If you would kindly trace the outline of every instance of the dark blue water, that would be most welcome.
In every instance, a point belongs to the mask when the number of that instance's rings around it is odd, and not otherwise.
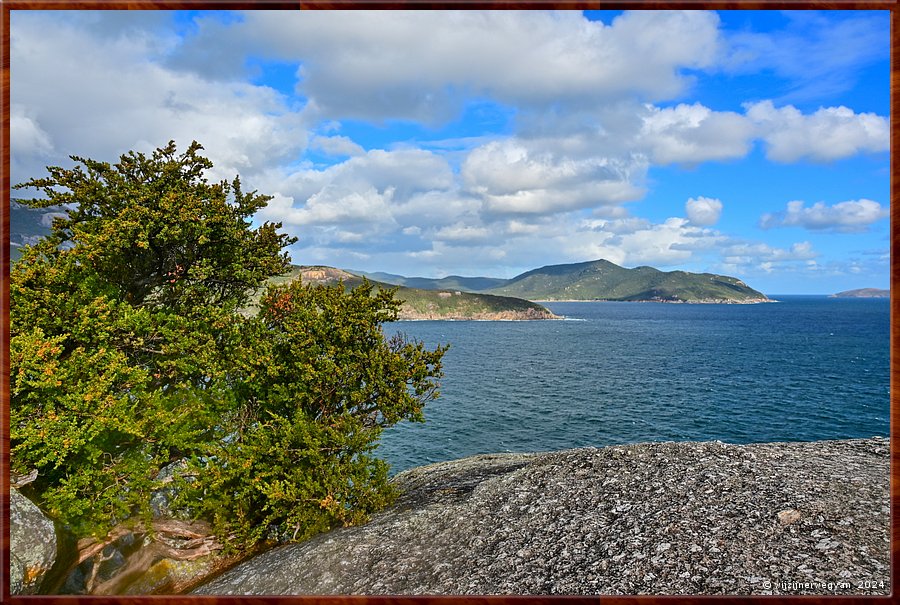
[[[775,304],[739,305],[685,305],[642,303],[548,303],[551,310],[570,319],[563,321],[500,322],[404,322],[387,325],[385,333],[402,332],[431,346],[448,343],[440,398],[426,406],[426,423],[402,423],[385,432],[378,453],[390,463],[394,472],[419,465],[482,453],[543,451],[578,447],[667,440],[719,440],[732,443],[820,440],[889,434],[889,304],[887,300],[784,296]]]

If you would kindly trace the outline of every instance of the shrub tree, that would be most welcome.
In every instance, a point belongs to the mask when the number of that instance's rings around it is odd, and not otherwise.
[[[348,293],[341,287],[309,287],[296,283],[267,289],[256,314],[246,313],[248,302],[268,278],[286,272],[290,263],[282,248],[295,241],[278,232],[279,222],[253,227],[250,218],[271,198],[242,191],[240,181],[209,183],[203,173],[212,166],[196,142],[180,155],[173,142],[148,156],[130,151],[114,165],[73,156],[75,168],[48,167],[49,176],[18,185],[42,190],[45,197],[25,202],[32,207],[65,206],[65,217],[54,219],[52,235],[27,248],[10,271],[11,467],[18,474],[37,468],[39,478],[25,488],[48,512],[82,536],[104,537],[117,525],[151,520],[150,497],[162,487],[159,470],[177,460],[188,460],[189,478],[180,478],[179,504],[194,515],[212,522],[217,534],[239,549],[276,534],[299,540],[337,524],[355,523],[392,498],[385,464],[373,455],[381,429],[404,419],[422,420],[422,406],[436,395],[443,347],[430,351],[401,337],[385,339],[381,324],[396,319],[398,304],[391,291],[375,291],[368,283]]]

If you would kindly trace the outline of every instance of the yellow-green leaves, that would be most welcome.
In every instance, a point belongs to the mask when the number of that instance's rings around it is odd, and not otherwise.
[[[198,514],[219,519],[218,527],[223,540],[235,535],[242,544],[272,537],[300,540],[332,527],[360,523],[368,514],[390,502],[395,494],[387,482],[387,465],[373,455],[382,429],[402,420],[421,420],[424,403],[436,396],[444,348],[433,351],[399,337],[387,340],[382,331],[383,322],[395,319],[398,305],[391,292],[374,293],[368,282],[348,293],[341,287],[308,286],[295,282],[269,288],[261,301],[259,314],[244,324],[245,343],[232,379],[239,401],[245,402],[234,429],[234,436],[195,468],[198,479],[185,487],[184,498]]]
[[[50,168],[48,177],[24,184],[42,189],[47,199],[30,201],[34,207],[69,204],[66,218],[55,221],[51,236],[28,248],[11,270],[11,450],[13,471],[39,470],[38,479],[25,487],[52,515],[81,535],[102,535],[118,522],[150,516],[150,496],[162,487],[159,471],[178,460],[187,471],[174,477],[178,495],[175,510],[207,519],[236,549],[272,537],[302,539],[333,526],[358,523],[394,496],[387,480],[387,465],[373,456],[382,429],[402,420],[422,420],[422,406],[436,396],[444,348],[433,350],[400,337],[385,339],[381,324],[396,319],[399,305],[392,291],[375,292],[368,283],[346,294],[342,288],[306,287],[299,283],[269,289],[255,317],[240,315],[249,295],[269,277],[284,273],[289,261],[281,249],[294,240],[278,233],[281,224],[267,222],[254,230],[249,219],[270,198],[243,190],[239,179],[210,185],[202,174],[212,166],[196,143],[179,155],[173,143],[148,156],[130,151],[116,165],[77,157],[74,169]]]

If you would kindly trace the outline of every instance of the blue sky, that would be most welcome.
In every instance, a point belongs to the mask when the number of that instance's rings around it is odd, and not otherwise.
[[[437,277],[452,274],[509,277],[538,266],[604,258],[628,267],[641,265],[735,275],[768,294],[819,293],[889,285],[889,13],[885,11],[695,11],[433,12],[11,11],[11,133],[13,182],[41,175],[46,165],[68,165],[70,154],[112,161],[129,149],[148,152],[173,138],[182,148],[197,139],[215,164],[212,179],[241,177],[245,185],[276,197],[255,219],[277,221],[300,240],[290,250],[294,263]]]

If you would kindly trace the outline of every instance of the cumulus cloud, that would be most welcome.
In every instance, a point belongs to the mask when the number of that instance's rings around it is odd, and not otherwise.
[[[254,11],[241,13],[241,20],[225,24],[213,16],[198,20],[198,32],[170,61],[184,69],[207,69],[208,57],[220,55],[235,66],[241,65],[234,49],[287,61],[299,61],[298,90],[311,101],[310,109],[324,116],[372,119],[404,118],[432,123],[457,113],[466,94],[485,95],[505,103],[530,106],[564,102],[578,105],[634,94],[648,101],[679,94],[689,82],[680,70],[708,66],[714,61],[719,43],[718,16],[710,11],[638,11],[622,14],[609,25],[586,20],[578,11],[414,11],[288,12]]]
[[[11,109],[10,121],[11,137],[11,144],[14,149],[18,149],[24,155],[46,156],[52,154],[54,147],[50,135],[42,128],[36,118],[28,115],[25,107],[20,104],[14,104]]]
[[[710,226],[715,224],[719,220],[723,205],[719,199],[700,196],[696,198],[689,198],[685,205],[685,209],[688,219],[692,224],[700,226]]]
[[[598,153],[592,156],[583,157],[577,154],[553,153],[546,141],[513,138],[484,144],[471,152],[460,167],[462,180],[468,191],[482,198],[489,214],[549,214],[577,209],[619,204],[637,199],[644,194],[640,184],[647,170],[647,160],[641,156],[609,157]]]
[[[760,226],[765,229],[780,227],[800,227],[812,230],[824,230],[842,232],[857,232],[866,230],[870,225],[889,216],[889,209],[872,200],[861,199],[845,201],[829,206],[820,201],[807,208],[803,201],[789,201],[785,211],[765,214],[760,218]]]
[[[131,149],[148,152],[174,139],[182,149],[193,140],[201,141],[217,168],[213,178],[231,178],[238,172],[245,175],[301,152],[306,146],[306,128],[300,115],[286,106],[281,95],[272,89],[241,82],[211,82],[196,74],[169,70],[158,64],[159,54],[169,46],[157,37],[146,35],[99,35],[92,28],[78,27],[79,20],[70,23],[52,14],[20,11],[12,16],[11,58],[14,74],[11,154],[16,172],[11,176],[17,181],[40,175],[48,162],[68,164],[67,155],[71,153],[99,159],[112,159]]]
[[[820,162],[837,160],[858,154],[887,151],[889,147],[889,123],[887,118],[871,113],[857,113],[843,106],[821,108],[807,115],[791,105],[776,108],[771,100],[745,104],[745,115],[724,111],[714,111],[698,103],[662,108],[646,105],[640,130],[634,140],[636,145],[646,148],[653,161],[659,164],[681,163],[690,164],[713,160],[725,160],[745,157],[756,139],[765,142],[767,158],[785,163],[807,160]]]
[[[356,156],[364,154],[365,150],[361,146],[345,136],[336,135],[334,136],[314,136],[310,142],[310,148],[321,151],[330,156]]]
[[[640,133],[641,140],[648,146],[653,160],[660,164],[679,163],[695,163],[711,160],[722,160],[743,157],[748,153],[755,130],[753,124],[745,117],[733,112],[715,112],[699,103],[683,104],[663,109],[647,106]]]
[[[763,243],[732,243],[722,247],[721,254],[724,262],[731,265],[737,266],[754,265],[759,266],[766,262],[771,266],[776,263],[813,260],[820,255],[809,241],[793,243],[789,249],[776,247]]]
[[[631,218],[625,219],[587,221],[581,224],[581,228],[567,235],[567,241],[563,246],[574,258],[587,259],[603,258],[624,266],[651,265],[663,267],[677,265],[694,259],[697,251],[713,249],[727,238],[716,231],[691,225],[685,218],[671,217],[660,223],[653,223],[644,219]]]
[[[298,226],[346,223],[378,223],[393,222],[395,217],[405,213],[407,204],[415,204],[416,198],[437,191],[446,191],[453,188],[454,182],[450,167],[443,158],[424,150],[409,149],[395,151],[373,150],[322,170],[298,170],[280,180],[280,197],[258,213],[261,219],[280,220],[286,224]]]
[[[393,199],[394,188],[379,191],[371,187],[363,190],[338,186],[328,186],[306,199],[301,208],[272,207],[271,212],[283,211],[284,222],[294,225],[316,224],[321,225],[344,225],[358,223],[376,223],[389,220],[391,215],[389,209]]]
[[[889,150],[889,123],[887,118],[871,113],[856,113],[845,106],[821,108],[811,114],[804,114],[791,105],[776,108],[770,100],[746,105],[747,117],[756,124],[767,147],[766,155],[770,159],[780,162],[792,162],[802,159],[817,161],[832,161],[865,152],[880,152]]]

